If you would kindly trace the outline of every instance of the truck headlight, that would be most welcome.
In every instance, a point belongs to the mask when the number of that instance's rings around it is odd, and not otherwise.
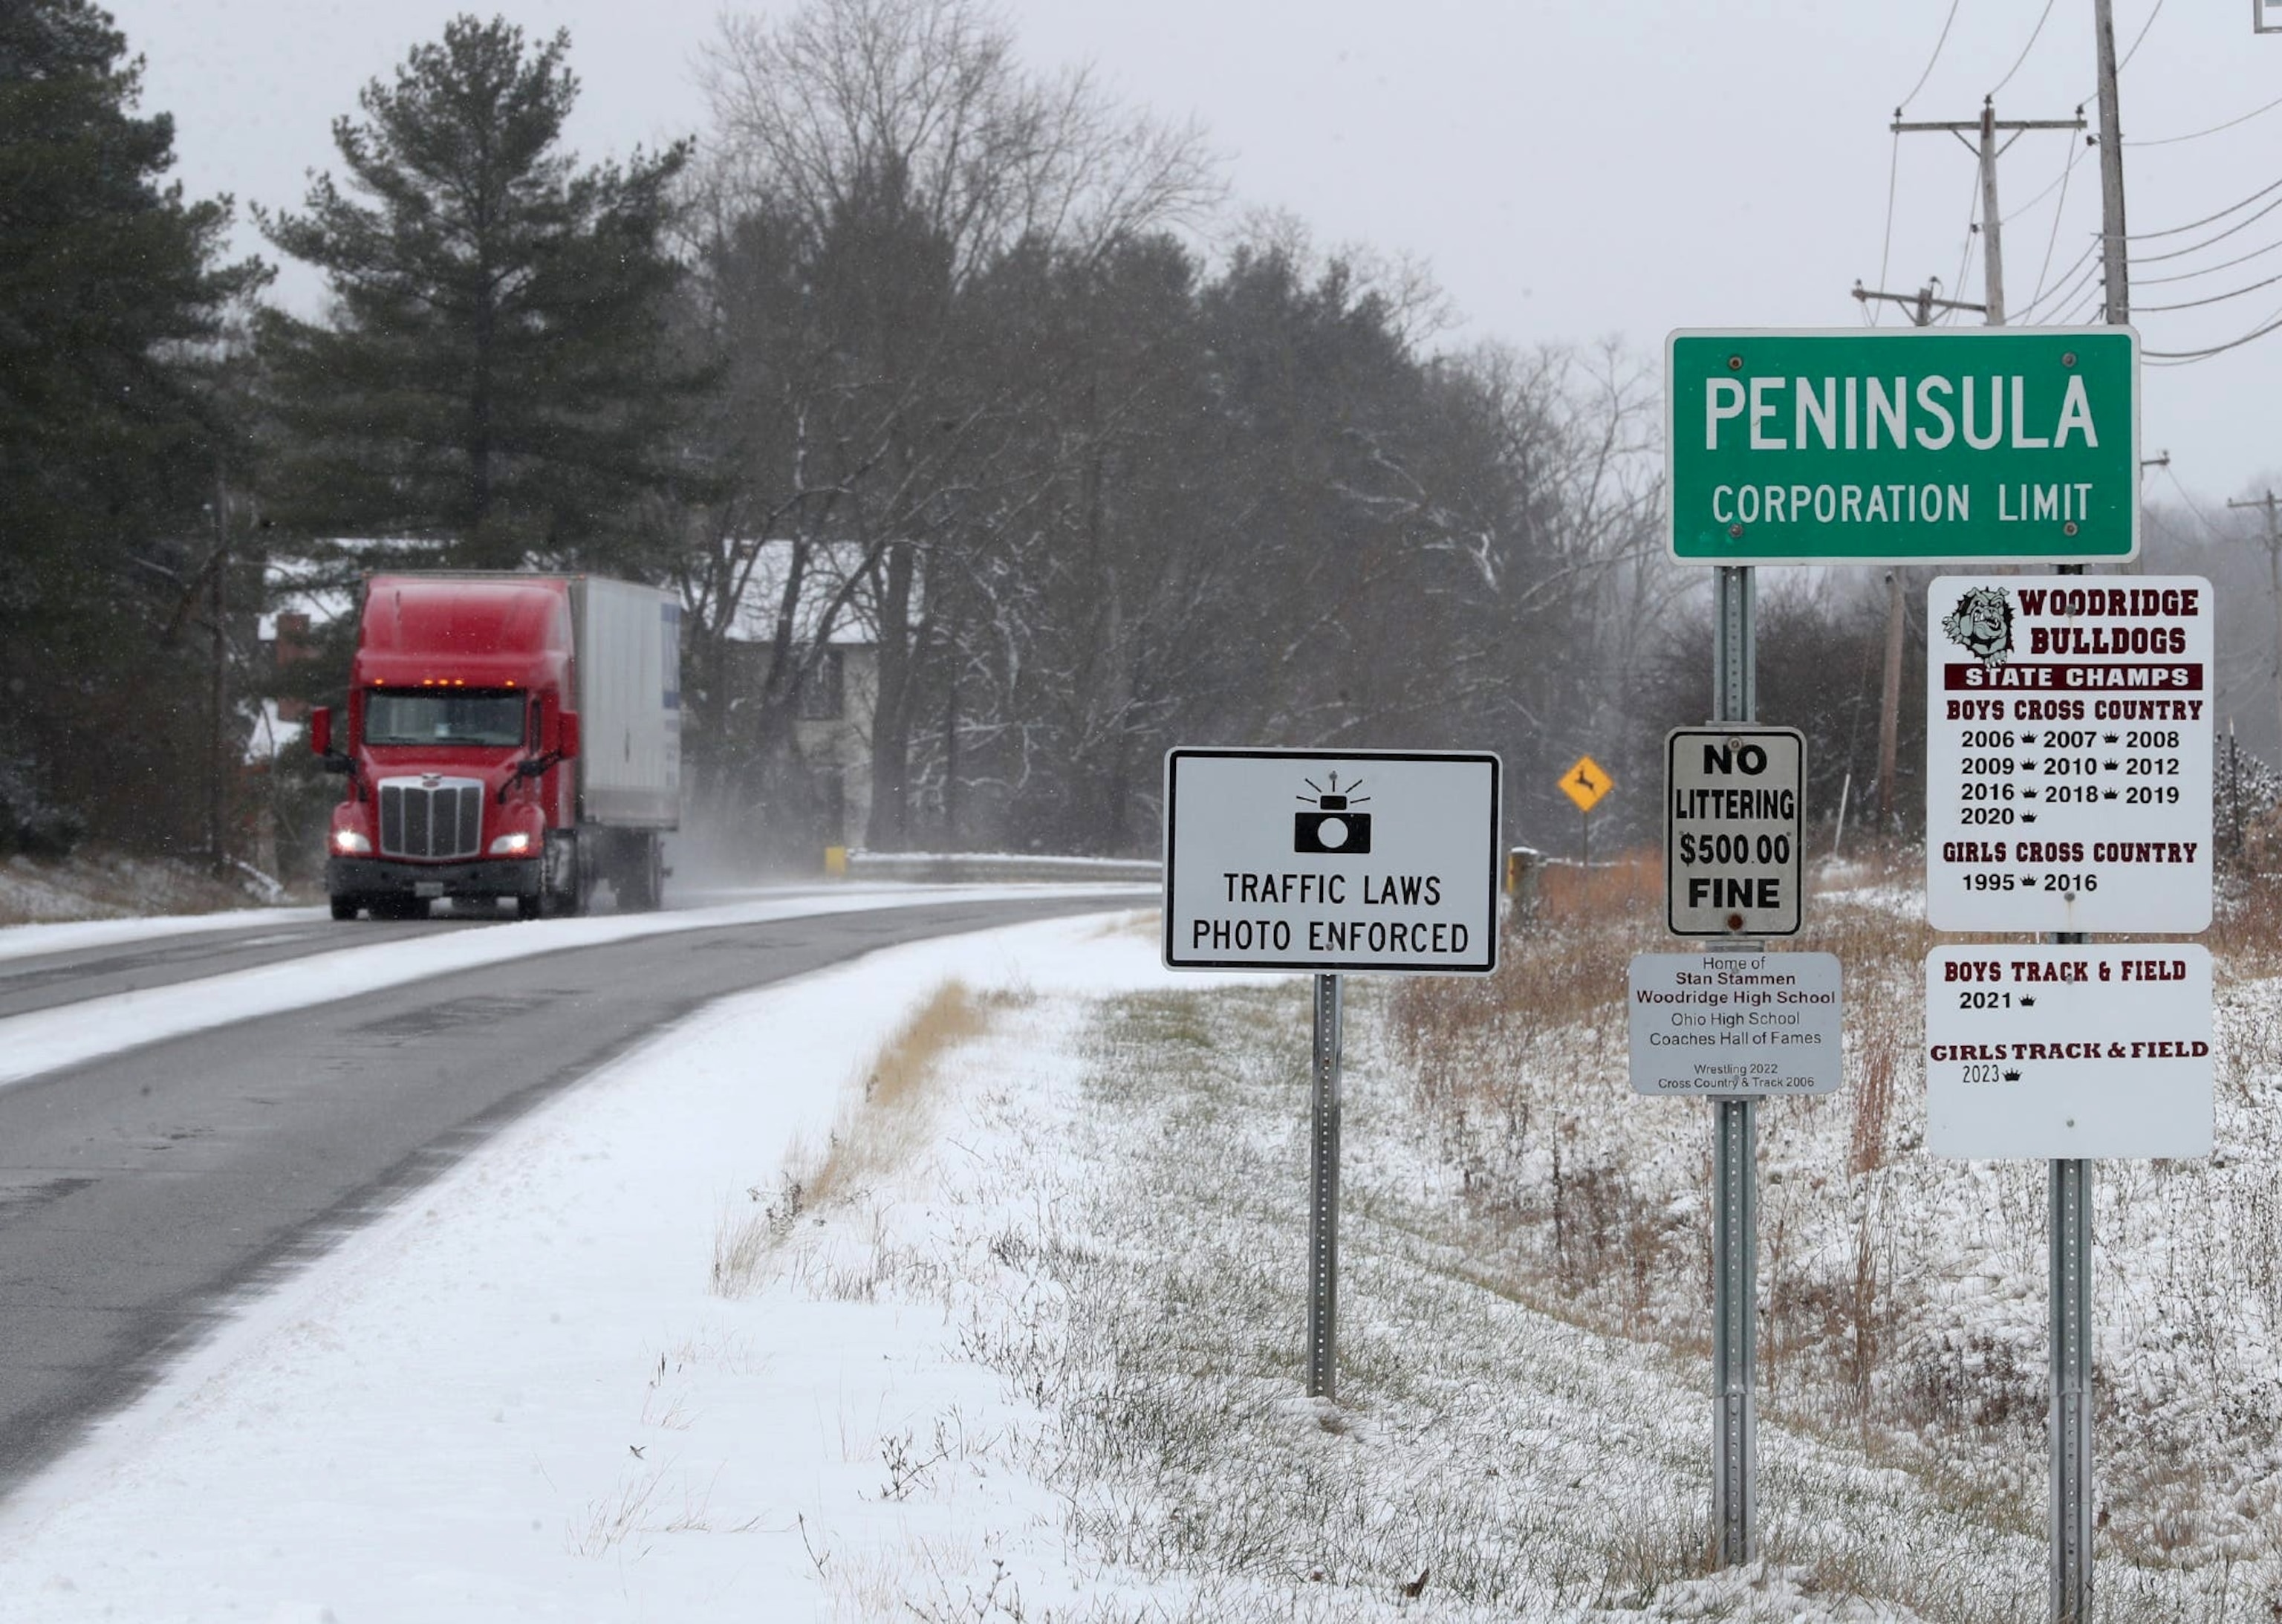
[[[366,835],[352,828],[342,828],[333,831],[332,844],[335,852],[341,854],[367,854],[371,851],[371,843]]]
[[[530,850],[532,837],[527,833],[516,832],[500,835],[492,842],[488,849],[490,855],[523,855]]]

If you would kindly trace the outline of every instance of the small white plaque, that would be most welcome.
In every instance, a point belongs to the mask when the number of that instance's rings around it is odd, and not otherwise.
[[[1766,1096],[1828,1093],[1841,1086],[1843,1050],[1840,960],[1828,952],[1711,952],[1637,955],[1631,961],[1628,991],[1630,1068],[1634,1092],[1644,1095]]]

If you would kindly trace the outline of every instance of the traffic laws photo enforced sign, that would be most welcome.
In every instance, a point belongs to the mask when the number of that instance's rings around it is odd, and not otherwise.
[[[1286,969],[1318,972],[1489,973],[1496,964],[1500,805],[1500,762],[1490,754],[1175,748],[1166,758],[1163,958],[1168,968]]]

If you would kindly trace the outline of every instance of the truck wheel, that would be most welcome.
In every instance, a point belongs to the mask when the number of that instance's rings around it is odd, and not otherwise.
[[[516,899],[517,919],[526,921],[535,920],[541,917],[545,898],[542,894],[518,895]]]
[[[337,921],[345,921],[353,920],[359,911],[359,901],[353,897],[333,896],[329,898],[331,919]]]
[[[664,874],[662,843],[654,837],[639,839],[628,852],[615,881],[620,912],[650,912],[661,908]]]

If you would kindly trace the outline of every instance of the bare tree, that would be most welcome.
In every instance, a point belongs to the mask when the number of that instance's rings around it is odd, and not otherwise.
[[[1008,454],[1053,381],[982,364],[983,334],[968,309],[976,278],[1026,245],[1088,256],[1202,209],[1216,193],[1211,162],[1195,129],[1168,128],[1113,106],[1084,72],[1042,79],[1020,66],[1005,26],[972,0],[819,0],[782,20],[729,17],[704,54],[703,78],[718,130],[708,187],[712,322],[731,374],[718,441],[741,487],[717,517],[695,606],[698,637],[721,637],[743,615],[756,546],[782,540],[796,548],[793,567],[779,573],[760,732],[777,739],[804,667],[843,614],[862,610],[878,638],[879,667],[873,732],[871,843],[892,847],[904,839],[911,738],[923,706],[914,687],[941,641],[928,585],[940,552],[988,548],[987,521],[1042,472],[1014,466]],[[819,607],[807,604],[815,549],[829,547],[846,566]]]

